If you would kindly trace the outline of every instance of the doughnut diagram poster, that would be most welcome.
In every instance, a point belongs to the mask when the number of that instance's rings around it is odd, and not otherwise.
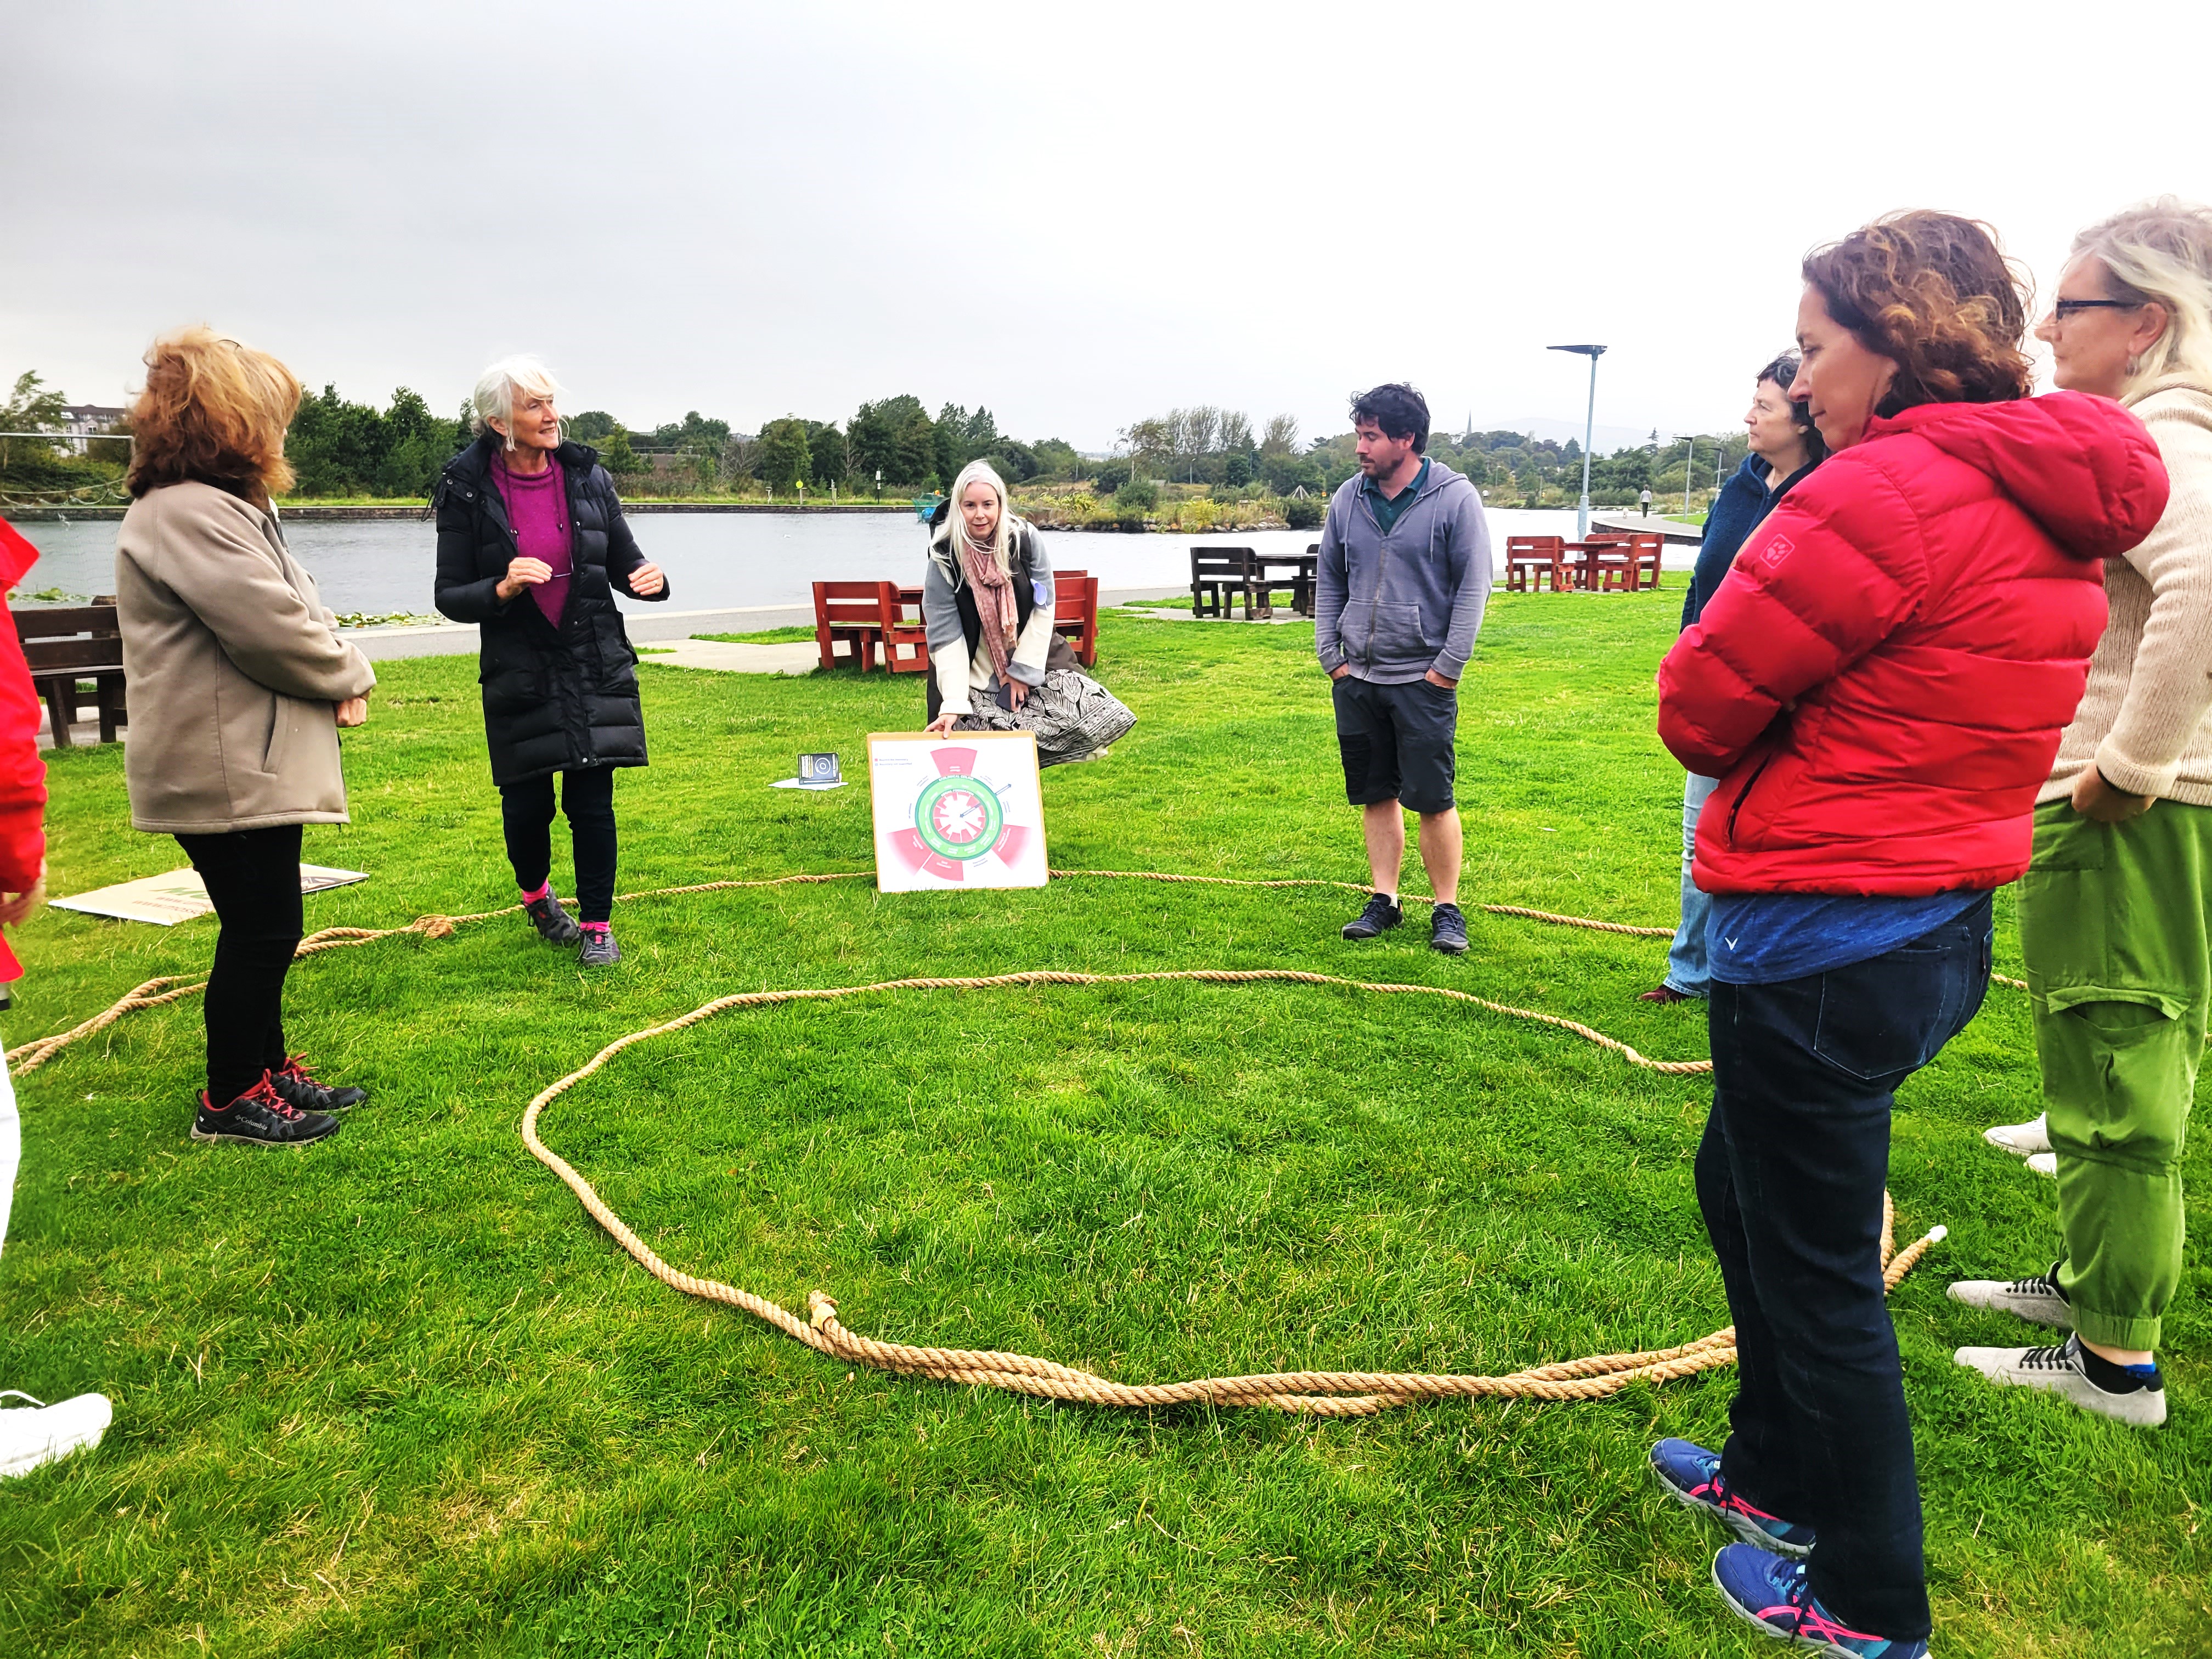
[[[867,742],[879,891],[957,890],[967,888],[1042,887],[1048,877],[1035,738],[1028,732],[969,732],[940,738],[905,734],[871,734]]]

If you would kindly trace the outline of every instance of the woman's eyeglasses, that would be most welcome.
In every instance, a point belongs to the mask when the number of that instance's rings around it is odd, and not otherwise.
[[[2101,309],[2130,310],[2141,308],[2142,302],[2109,299],[2060,299],[2054,302],[2053,309],[2056,318],[2062,321],[2086,311]]]

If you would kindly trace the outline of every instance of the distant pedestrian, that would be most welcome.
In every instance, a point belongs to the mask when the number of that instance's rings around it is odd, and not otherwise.
[[[1790,402],[1787,390],[1799,372],[1797,355],[1787,352],[1759,370],[1751,407],[1746,416],[1748,454],[1711,503],[1684,606],[1681,626],[1684,632],[1697,623],[1704,605],[1720,584],[1744,541],[1788,489],[1827,455],[1806,404]],[[1710,904],[1692,876],[1698,821],[1718,781],[1693,773],[1686,779],[1682,812],[1683,848],[1680,884],[1680,920],[1664,980],[1638,1000],[1664,1004],[1709,995],[1706,938]]]
[[[45,902],[45,767],[35,749],[40,709],[11,616],[0,606],[0,927],[17,927],[38,913]],[[47,1407],[27,1393],[0,1389],[0,1398],[28,1401],[28,1406],[0,1409],[0,1479],[21,1474],[78,1449],[96,1445],[112,1419],[112,1405],[101,1394],[86,1393]],[[4,1243],[21,1150],[20,1121],[11,1080],[0,1061],[0,1247]],[[0,520],[0,593],[15,590],[39,556],[29,541]],[[0,1010],[9,1006],[9,988],[23,971],[3,937],[0,937]]]
[[[116,563],[118,608],[131,727],[125,762],[134,828],[174,836],[202,878],[221,924],[203,1009],[207,1036],[207,1083],[191,1131],[194,1140],[299,1146],[337,1131],[337,1113],[366,1100],[362,1089],[323,1085],[286,1046],[282,991],[305,924],[299,876],[303,824],[349,822],[337,729],[363,724],[374,674],[359,648],[342,637],[311,576],[289,553],[271,498],[293,483],[282,447],[302,388],[275,357],[197,327],[158,342],[147,356],[148,384],[129,417],[135,444],[127,486],[134,500],[119,528]]]
[[[1990,975],[1993,894],[2028,865],[2028,812],[2080,696],[2105,612],[2100,566],[2148,534],[2166,505],[2166,475],[2142,423],[2109,400],[2063,392],[2031,398],[2022,289],[1985,228],[1948,214],[1914,210],[1869,224],[1805,260],[1795,398],[1808,402],[1832,457],[1771,511],[1659,672],[1659,735],[1689,770],[1721,779],[1697,832],[1697,884],[1712,896],[1709,1024],[1715,1098],[1693,1173],[1729,1306],[1740,1358],[1728,1441],[1718,1455],[1682,1439],[1661,1440],[1650,1459],[1667,1492],[1745,1538],[1719,1552],[1712,1577],[1734,1612],[1771,1633],[1844,1653],[1924,1659],[1929,1632],[1922,1516],[1901,1367],[1878,1255],[1895,1090],[1936,1056],[1980,1007]]]
[[[2212,1001],[2212,210],[2169,198],[2123,212],[2079,234],[2039,336],[2052,346],[2057,385],[2121,402],[2145,422],[2171,477],[2171,499],[2154,532],[2103,570],[2110,619],[2090,665],[2087,690],[2034,810],[2033,856],[2018,889],[2020,927],[2047,1111],[2044,1119],[1987,1132],[2000,1146],[2048,1159],[2057,1179],[2063,1254],[2048,1270],[2021,1279],[1954,1284],[1954,1299],[2073,1331],[2057,1346],[1960,1349],[1955,1358],[1998,1382],[2047,1389],[2087,1410],[2138,1425],[2163,1422],[2166,1403],[2155,1353],[2182,1272],[2185,1233],[2181,1160]]]
[[[1340,930],[1346,940],[1370,940],[1403,921],[1399,886],[1405,849],[1405,810],[1419,815],[1419,849],[1433,897],[1431,945],[1449,955],[1468,950],[1466,921],[1456,902],[1463,836],[1455,798],[1457,685],[1468,670],[1493,577],[1485,509],[1466,477],[1425,455],[1430,411],[1417,390],[1389,383],[1358,396],[1352,405],[1360,470],[1333,493],[1319,544],[1316,601],[1317,658],[1329,677],[1348,801],[1361,807],[1373,895],[1358,917]]]
[[[1135,724],[1135,716],[1099,682],[1087,675],[1055,625],[1055,591],[1048,553],[1036,527],[1012,512],[1004,481],[988,462],[979,459],[963,468],[933,515],[922,587],[922,611],[931,665],[925,696],[927,732],[1028,731],[1036,738],[1039,766],[1085,762],[1102,757]]]
[[[1648,487],[1642,489],[1639,499],[1641,515],[1648,517],[1650,514],[1653,495],[1652,492]]]
[[[472,396],[477,441],[446,465],[434,496],[438,526],[435,606],[447,617],[480,625],[481,691],[493,784],[501,791],[506,849],[528,915],[542,939],[562,947],[579,943],[581,964],[603,967],[621,960],[610,923],[618,862],[613,781],[617,769],[648,763],[635,665],[615,593],[660,602],[670,593],[665,574],[641,555],[596,450],[562,437],[556,403],[561,390],[536,357],[514,356],[495,362],[479,376]],[[551,836],[556,773],[562,778],[559,805],[569,821],[580,920],[571,920],[551,888]]]

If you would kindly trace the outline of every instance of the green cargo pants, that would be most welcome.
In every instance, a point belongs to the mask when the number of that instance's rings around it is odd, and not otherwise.
[[[2031,866],[2019,885],[2019,913],[2051,1143],[2057,1156],[2059,1209],[2066,1255],[2058,1276],[2081,1336],[2111,1348],[2156,1349],[2163,1313],[2179,1283],[2184,1241],[2183,1195],[2179,1164],[2212,996],[2212,942],[2208,941],[2208,901],[2212,901],[2212,809],[2160,799],[2144,815],[2115,825],[2087,820],[2061,799],[2036,809]]]

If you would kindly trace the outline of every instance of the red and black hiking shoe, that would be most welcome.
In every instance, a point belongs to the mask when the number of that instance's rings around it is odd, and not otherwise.
[[[303,1055],[288,1055],[282,1068],[272,1068],[268,1078],[273,1089],[294,1107],[303,1111],[328,1113],[346,1110],[362,1103],[368,1098],[367,1090],[356,1086],[332,1086],[319,1083],[305,1066]]]
[[[326,1137],[339,1129],[339,1120],[325,1113],[301,1110],[276,1091],[267,1073],[247,1091],[222,1109],[213,1108],[203,1090],[190,1138],[202,1143],[230,1142],[262,1146],[299,1146]]]

